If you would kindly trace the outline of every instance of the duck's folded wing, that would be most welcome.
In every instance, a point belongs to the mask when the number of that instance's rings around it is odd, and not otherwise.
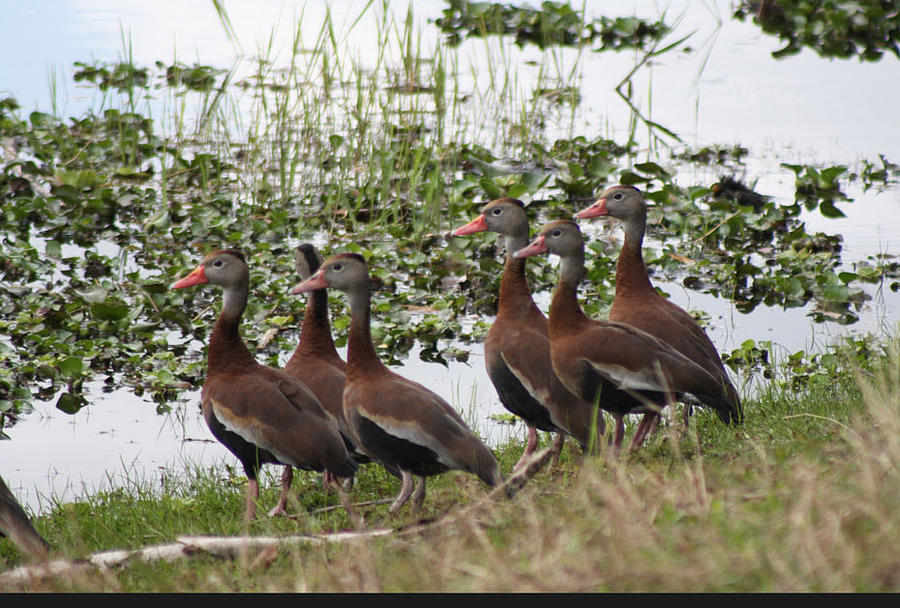
[[[366,383],[364,388],[349,383],[345,392],[345,402],[351,406],[357,415],[376,425],[387,434],[433,451],[444,464],[453,467],[459,466],[454,453],[458,446],[475,438],[457,412],[440,397],[418,384],[397,377],[395,381]]]
[[[522,327],[513,332],[508,332],[497,345],[497,356],[508,371],[516,378],[518,386],[507,389],[527,392],[528,396],[543,407],[553,425],[570,433],[592,423],[593,407],[574,395],[564,386],[553,368],[551,359],[549,338],[541,328],[528,328]]]
[[[684,393],[710,393],[721,392],[721,385],[705,370],[667,344],[636,328],[624,324],[611,322],[596,325],[590,329],[574,336],[572,348],[594,371],[602,376],[616,388],[629,391],[646,391]]]
[[[346,450],[335,423],[326,414],[309,389],[297,381],[281,379],[275,382],[248,376],[237,391],[232,385],[207,384],[204,388],[204,399],[212,412],[225,428],[251,443],[270,452],[283,463],[301,467],[319,468],[347,458]]]

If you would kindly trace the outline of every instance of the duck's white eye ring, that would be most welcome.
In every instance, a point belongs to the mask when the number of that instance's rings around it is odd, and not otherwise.
[[[220,267],[224,264],[223,260],[219,259],[218,259],[213,262],[213,266],[216,267]]]
[[[615,198],[616,200],[620,200],[624,197],[623,193],[619,192],[618,192],[614,194],[613,198]]]
[[[502,209],[500,208],[495,208],[492,210],[492,214],[495,215],[499,215],[502,213]]]
[[[342,264],[339,263],[334,265],[330,268],[335,272],[340,272],[344,269]]]
[[[559,237],[562,235],[562,231],[558,229],[556,230],[555,230],[550,234],[554,237]]]

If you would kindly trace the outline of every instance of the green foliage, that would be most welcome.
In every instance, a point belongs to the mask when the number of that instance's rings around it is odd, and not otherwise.
[[[861,61],[876,61],[881,59],[886,51],[900,58],[900,14],[894,0],[780,0],[776,2],[769,0],[741,0],[734,12],[735,18],[743,20],[751,16],[764,32],[775,35],[787,43],[783,48],[773,52],[773,56],[779,58],[799,53],[803,47],[810,48],[822,57],[846,59],[856,56]]]
[[[468,359],[468,343],[482,339],[494,313],[502,264],[494,235],[446,241],[446,231],[467,221],[486,200],[510,195],[527,202],[533,228],[554,217],[567,217],[611,183],[637,184],[652,202],[648,230],[661,249],[657,258],[648,250],[648,265],[656,276],[735,301],[739,310],[749,312],[757,306],[811,307],[814,319],[852,323],[867,297],[864,286],[884,283],[896,291],[900,269],[892,256],[880,255],[842,268],[840,236],[809,233],[798,217],[803,208],[835,217],[835,202],[846,202],[839,181],[857,179],[873,187],[896,182],[896,166],[883,157],[852,174],[844,167],[783,166],[796,174],[796,200],[746,199],[685,177],[682,163],[724,166],[741,173],[747,150],[737,146],[673,152],[671,160],[639,158],[637,145],[588,134],[548,138],[543,125],[572,113],[575,104],[545,103],[546,86],[526,96],[534,114],[529,118],[501,116],[488,133],[467,130],[468,121],[487,122],[484,105],[466,107],[468,95],[446,70],[445,48],[423,57],[412,34],[409,15],[398,28],[403,53],[393,61],[381,57],[372,73],[341,63],[338,41],[325,36],[284,71],[262,58],[251,75],[232,83],[230,72],[199,64],[77,63],[76,81],[98,88],[101,108],[65,120],[37,110],[23,117],[15,98],[0,99],[0,135],[6,154],[0,170],[0,291],[5,296],[0,307],[0,425],[27,409],[32,398],[55,399],[62,410],[73,412],[90,403],[82,388],[88,379],[126,386],[166,410],[184,389],[202,382],[205,343],[219,302],[215,290],[168,291],[171,282],[191,269],[205,252],[218,247],[240,248],[250,257],[252,293],[242,332],[262,360],[275,366],[295,346],[303,302],[285,292],[294,281],[291,250],[299,240],[324,239],[323,253],[352,250],[368,257],[375,283],[373,332],[381,355],[391,364],[401,363],[417,345],[421,358],[442,363]],[[604,315],[612,296],[617,242],[591,241],[584,301],[589,314]],[[194,131],[179,122],[170,134],[134,102],[155,95],[173,96],[176,109],[198,108]],[[594,40],[605,21],[587,23],[566,5],[545,3],[537,21]],[[526,267],[534,291],[552,290],[556,275],[551,259],[534,259]],[[504,5],[452,4],[449,11],[486,11],[510,23],[537,14]],[[332,297],[336,340],[344,342],[346,300]],[[246,116],[227,116],[222,109],[250,104]],[[490,82],[486,99],[503,84]]]
[[[168,65],[158,60],[154,63],[158,76],[151,72],[151,68],[138,66],[130,62],[121,62],[115,63],[94,61],[94,63],[75,62],[74,81],[94,84],[101,91],[113,89],[123,94],[138,89],[150,90],[151,86],[157,88],[166,87],[174,89],[182,88],[189,91],[208,92],[222,83],[219,77],[227,72],[223,70],[196,63],[190,66],[178,62]],[[153,85],[154,77],[158,82]]]
[[[826,217],[844,217],[845,215],[842,211],[834,206],[836,200],[850,201],[841,190],[838,178],[848,171],[846,166],[834,166],[821,169],[810,166],[782,163],[782,166],[794,172],[796,176],[796,202],[803,204],[809,211],[818,208],[819,212]]]
[[[447,42],[454,47],[468,38],[492,35],[514,35],[516,44],[521,47],[531,43],[541,48],[553,46],[589,46],[596,51],[634,49],[641,49],[666,36],[671,29],[661,21],[653,23],[634,17],[609,18],[604,16],[589,21],[568,3],[545,1],[536,9],[526,6],[462,0],[450,0],[441,18],[436,19],[435,23],[446,35]]]
[[[673,158],[702,165],[726,165],[735,164],[739,165],[743,163],[743,159],[749,154],[749,150],[741,145],[728,146],[722,145],[715,145],[711,146],[706,146],[696,149],[686,149],[677,151],[673,154]]]
[[[879,159],[878,164],[863,158],[861,170],[857,173],[850,174],[850,179],[861,181],[865,191],[874,188],[881,190],[897,183],[900,172],[900,166],[890,161],[883,155],[879,155]]]
[[[147,69],[138,67],[130,63],[124,62],[113,64],[103,64],[98,62],[91,65],[81,62],[75,62],[76,69],[73,78],[75,82],[89,82],[94,84],[102,91],[112,88],[122,91],[129,91],[135,87],[144,88],[149,84],[149,73]]]
[[[745,340],[740,347],[722,355],[723,361],[748,383],[756,379],[767,391],[782,390],[786,392],[823,390],[841,379],[848,368],[871,374],[879,362],[890,359],[890,345],[874,336],[846,337],[819,350],[809,352],[802,350],[784,354],[770,341]]]

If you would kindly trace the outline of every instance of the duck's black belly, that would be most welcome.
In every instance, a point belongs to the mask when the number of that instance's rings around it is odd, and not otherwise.
[[[366,451],[370,456],[387,465],[391,465],[410,472],[415,475],[425,477],[442,473],[448,470],[447,466],[439,462],[437,453],[426,447],[388,433],[374,422],[362,416],[357,416],[353,422],[360,440]]]

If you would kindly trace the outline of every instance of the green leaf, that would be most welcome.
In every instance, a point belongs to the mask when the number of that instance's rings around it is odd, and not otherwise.
[[[53,195],[67,203],[72,204],[77,202],[81,197],[81,192],[76,188],[70,185],[61,185],[53,189]]]
[[[834,166],[822,170],[821,175],[821,179],[827,184],[832,184],[838,176],[845,172],[847,168],[844,166]]]
[[[46,243],[45,248],[45,252],[47,256],[56,259],[58,259],[62,257],[61,245],[58,241],[52,240]]]
[[[662,177],[668,176],[669,174],[666,170],[656,163],[652,162],[636,163],[635,168],[640,171],[645,173],[650,174],[656,175]]]
[[[79,376],[84,367],[83,362],[80,357],[70,356],[63,360],[59,364],[59,370],[62,375],[67,378],[71,378]]]
[[[645,178],[631,171],[623,171],[619,179],[619,182],[624,185],[633,185],[645,182],[646,180]]]
[[[77,295],[78,295],[87,302],[92,304],[101,303],[107,299],[108,291],[100,286],[96,286],[88,291],[76,291]]]
[[[482,178],[479,182],[479,184],[483,189],[488,196],[493,199],[501,197],[503,195],[499,187],[489,178]]]
[[[60,395],[55,408],[72,415],[76,413],[88,403],[82,395],[70,392],[65,392]]]
[[[822,215],[826,217],[832,218],[845,217],[845,214],[841,210],[834,206],[834,203],[831,201],[823,201],[819,206],[819,210]]]
[[[521,183],[528,188],[529,192],[534,192],[543,186],[548,180],[550,176],[550,173],[544,173],[526,172],[521,175]]]
[[[529,188],[523,184],[515,184],[507,189],[506,194],[507,196],[518,199],[522,198],[529,193]]]
[[[125,317],[129,311],[128,305],[121,301],[112,298],[100,303],[96,303],[91,306],[91,314],[98,319],[103,320],[117,321]]]

